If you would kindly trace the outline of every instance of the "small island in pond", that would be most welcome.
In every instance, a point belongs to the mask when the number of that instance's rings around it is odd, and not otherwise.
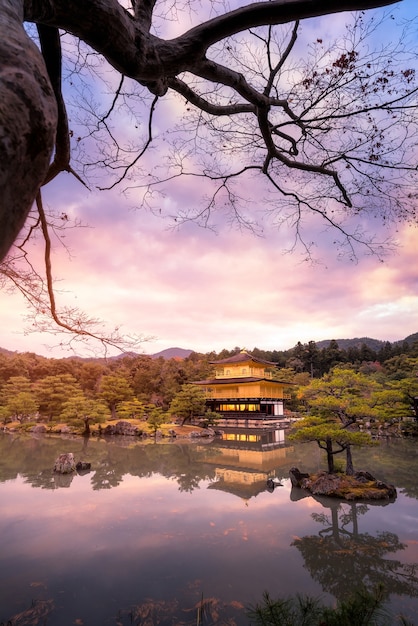
[[[331,473],[323,471],[313,474],[301,473],[298,468],[292,467],[289,472],[290,479],[293,487],[304,489],[314,496],[325,496],[343,499],[348,501],[361,500],[394,500],[397,494],[396,489],[393,485],[388,484],[378,480],[366,471],[359,471],[351,475],[340,473]]]

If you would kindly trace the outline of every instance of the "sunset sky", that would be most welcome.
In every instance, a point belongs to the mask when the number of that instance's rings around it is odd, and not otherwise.
[[[287,253],[292,244],[292,231],[275,228],[267,219],[261,235],[240,230],[220,217],[216,233],[189,223],[175,230],[168,221],[143,210],[135,211],[135,192],[122,196],[119,191],[88,191],[67,174],[63,174],[44,190],[44,204],[84,222],[88,227],[68,231],[65,240],[68,251],[58,244],[53,259],[58,303],[78,307],[90,316],[102,319],[108,328],[121,327],[122,332],[154,338],[140,345],[139,352],[152,353],[174,346],[206,352],[236,347],[285,350],[302,341],[362,337],[396,341],[418,331],[418,227],[402,225],[391,232],[399,247],[383,261],[365,255],[356,262],[339,258],[331,236],[319,222],[311,221],[312,239],[317,242],[313,263],[305,262],[302,249]],[[59,346],[61,338],[46,334],[25,332],[27,311],[21,295],[0,294],[0,347],[21,352],[29,351],[57,358],[71,355],[67,348]],[[174,187],[166,202],[181,207],[183,197],[195,193],[199,180]],[[397,14],[405,18],[418,16],[416,0],[403,0]],[[341,15],[326,17],[320,23],[332,30],[334,22],[341,24]],[[380,236],[380,226],[377,222],[366,225]],[[89,349],[81,346],[76,350],[80,356],[89,355]],[[42,253],[40,243],[33,250],[34,258],[39,258]],[[154,155],[148,162],[152,169]]]

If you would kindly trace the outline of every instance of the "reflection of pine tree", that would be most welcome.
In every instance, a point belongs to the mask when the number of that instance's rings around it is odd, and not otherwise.
[[[35,474],[26,477],[24,482],[29,484],[33,487],[45,489],[57,489],[60,485],[56,483],[60,475],[58,474],[55,475],[51,470],[45,470]],[[71,475],[66,475],[71,477],[72,480]]]
[[[105,455],[101,454],[100,458],[93,465],[94,473],[91,478],[91,482],[93,490],[108,489],[118,486],[122,482],[125,475],[130,475],[140,477],[149,477],[156,474],[178,481],[179,490],[190,492],[199,487],[201,481],[213,478],[214,468],[203,463],[196,448],[190,445],[155,443],[145,445],[133,444],[132,437],[128,437],[129,447],[122,447],[121,437],[117,441],[117,445],[111,445],[107,446]]]
[[[113,487],[117,487],[122,481],[123,477],[123,473],[119,471],[119,468],[108,459],[106,460],[102,460],[100,464],[96,468],[96,470],[91,478],[91,483],[93,490],[111,489]]]
[[[400,542],[396,534],[386,531],[382,531],[373,536],[368,533],[359,533],[358,516],[366,514],[369,507],[358,503],[342,504],[335,502],[328,506],[330,514],[313,514],[311,518],[325,526],[318,534],[297,539],[293,543],[300,551],[305,561],[305,565],[314,580],[320,583],[324,590],[332,594],[340,601],[346,599],[362,586],[371,592],[377,585],[382,584],[387,596],[391,594],[405,595],[413,597],[418,596],[418,564],[403,564],[400,560],[384,558],[388,555],[405,549],[406,545]],[[350,524],[352,529],[348,530]]]

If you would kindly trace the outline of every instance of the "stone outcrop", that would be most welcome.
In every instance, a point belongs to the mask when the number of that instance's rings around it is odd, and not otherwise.
[[[59,455],[55,461],[54,468],[55,473],[64,475],[66,474],[83,473],[87,472],[91,470],[91,463],[79,461],[76,464],[73,453],[64,453]]]
[[[114,424],[109,425],[102,431],[106,435],[120,435],[137,436],[142,434],[138,427],[134,425],[128,421],[122,420]]]
[[[311,475],[302,473],[296,468],[291,468],[289,473],[293,487],[299,487],[306,490],[314,496],[324,496],[340,498],[348,501],[359,500],[391,500],[396,498],[397,492],[394,486],[383,482],[376,479],[368,472],[363,471],[357,472],[352,476],[348,476],[344,474],[332,474],[325,472],[321,472]]]
[[[188,437],[192,439],[201,438],[210,438],[215,436],[215,432],[210,428],[206,428],[204,429],[200,429],[196,431],[191,431],[188,435]]]
[[[289,474],[292,486],[296,487],[300,487],[301,486],[301,482],[304,478],[308,478],[310,474],[300,472],[298,468],[294,467],[293,467],[289,470]]]
[[[47,432],[47,428],[46,425],[41,423],[42,424],[38,424],[34,425],[31,429],[31,432],[36,434],[41,433],[45,433]]]
[[[283,486],[279,479],[275,478],[268,478],[266,483],[267,485],[267,490],[271,493],[273,492],[276,487],[281,487]]]
[[[76,465],[73,453],[64,453],[59,455],[55,461],[54,468],[54,472],[62,474],[69,474],[76,471]]]
[[[89,462],[82,462],[80,461],[76,463],[76,468],[77,472],[85,472],[90,470],[91,468],[91,463]]]

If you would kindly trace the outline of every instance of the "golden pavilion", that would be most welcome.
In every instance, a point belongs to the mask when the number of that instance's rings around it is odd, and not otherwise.
[[[276,363],[264,360],[254,356],[244,350],[230,357],[211,362],[215,367],[215,378],[198,381],[194,383],[202,387],[206,397],[206,404],[209,410],[219,413],[225,418],[260,420],[277,418],[284,415],[284,401],[290,398],[289,388],[293,384],[279,379],[279,371]]]

